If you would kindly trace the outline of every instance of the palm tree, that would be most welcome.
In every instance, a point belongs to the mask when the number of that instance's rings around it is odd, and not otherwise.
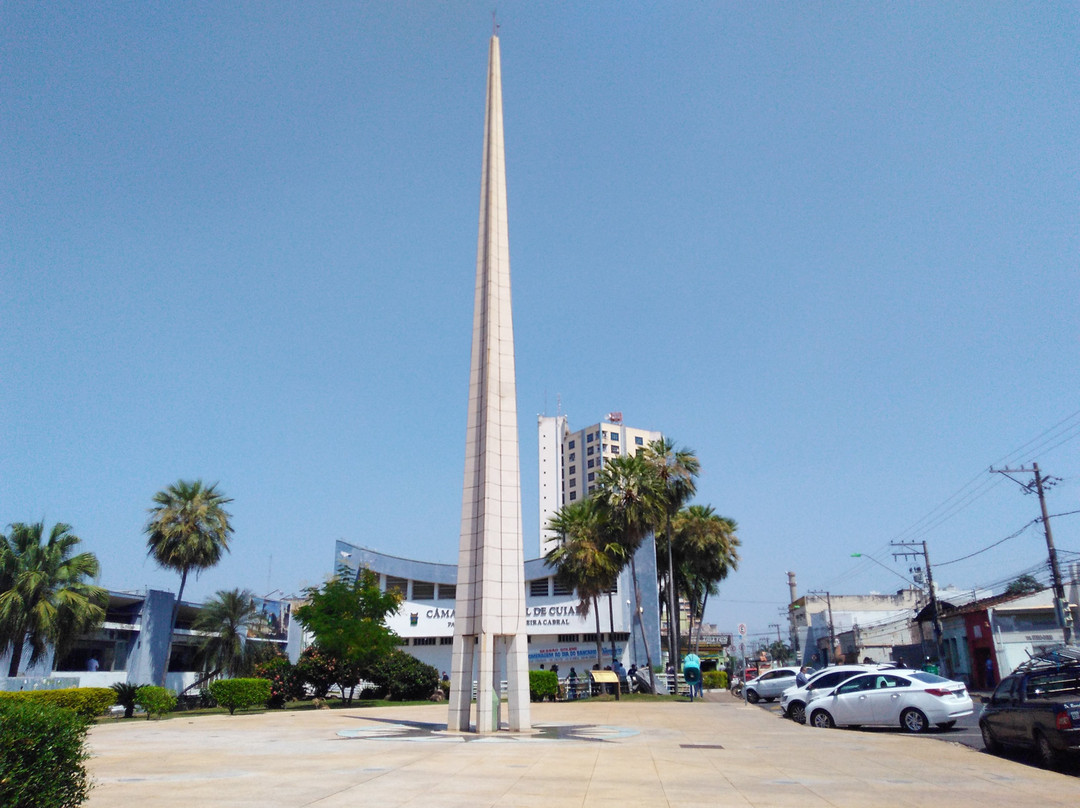
[[[564,505],[549,522],[548,527],[560,535],[560,543],[545,556],[548,565],[554,567],[560,580],[574,589],[580,599],[578,611],[587,618],[591,608],[595,616],[596,628],[597,663],[602,665],[602,653],[599,608],[599,597],[613,589],[623,565],[622,547],[607,536],[607,527],[597,504],[592,498]]]
[[[219,590],[214,597],[205,604],[193,623],[193,630],[204,633],[199,652],[207,671],[222,672],[229,677],[245,676],[253,667],[255,644],[248,641],[249,634],[258,633],[265,621],[258,611],[252,593],[248,590]]]
[[[94,554],[87,552],[72,554],[81,541],[67,524],[56,523],[44,541],[44,523],[12,523],[10,535],[0,538],[0,654],[10,646],[12,650],[8,676],[17,676],[26,643],[30,645],[29,665],[37,663],[52,644],[58,657],[62,656],[77,635],[97,629],[104,621],[108,597],[107,590],[87,582],[99,574],[99,563]]]
[[[737,525],[734,520],[718,515],[711,506],[695,504],[681,510],[673,521],[673,535],[671,547],[673,553],[676,587],[686,594],[692,618],[703,618],[708,596],[717,593],[719,583],[738,567],[740,541],[736,535]]]
[[[180,588],[173,608],[170,634],[161,675],[161,684],[164,685],[172,644],[172,632],[175,628],[183,593],[189,573],[193,570],[197,573],[215,565],[228,549],[229,536],[233,531],[229,521],[231,517],[222,506],[233,501],[217,491],[216,483],[205,488],[200,480],[192,482],[182,480],[153,496],[156,505],[150,509],[151,518],[146,526],[148,552],[160,566],[179,572],[181,576]]]
[[[611,532],[611,538],[620,545],[630,564],[635,596],[635,610],[649,670],[651,688],[656,692],[652,660],[640,617],[642,609],[640,592],[637,580],[634,555],[649,534],[654,532],[663,521],[665,499],[661,484],[652,466],[642,455],[620,455],[609,460],[599,474],[597,487],[592,497],[598,503],[601,513]]]
[[[664,501],[664,542],[666,546],[666,607],[668,614],[668,638],[669,660],[676,665],[679,653],[679,626],[672,548],[672,520],[679,511],[696,493],[695,477],[700,473],[700,464],[694,452],[686,448],[676,449],[674,442],[666,438],[662,438],[649,444],[644,454],[646,461],[651,465],[661,484]],[[663,564],[658,564],[658,572],[662,571]]]

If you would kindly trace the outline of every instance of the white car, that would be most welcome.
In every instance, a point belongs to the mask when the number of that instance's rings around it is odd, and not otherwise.
[[[781,667],[766,671],[745,684],[746,698],[750,703],[756,703],[761,700],[772,701],[778,697],[794,683],[800,668],[790,667]]]
[[[973,703],[964,684],[922,671],[910,670],[883,670],[858,675],[829,690],[822,690],[806,704],[810,725],[821,728],[867,725],[898,726],[911,733],[924,733],[932,724],[942,728],[951,728],[958,719],[973,712]]]
[[[840,665],[823,668],[812,673],[807,683],[801,686],[790,687],[783,692],[780,698],[780,705],[784,715],[801,724],[806,722],[805,706],[811,698],[823,692],[820,688],[830,689],[857,674],[879,669],[879,665],[852,664],[854,665]]]

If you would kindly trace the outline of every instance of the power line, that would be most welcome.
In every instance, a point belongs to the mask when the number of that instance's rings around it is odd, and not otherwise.
[[[1039,523],[1041,519],[1033,519],[1016,532],[981,549],[967,555],[945,562],[938,562],[936,566],[940,567],[960,562],[981,554],[1020,535],[1032,526]]]

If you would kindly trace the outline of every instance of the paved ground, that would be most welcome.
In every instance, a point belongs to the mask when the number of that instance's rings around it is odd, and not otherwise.
[[[446,722],[446,705],[205,717],[103,724],[92,729],[90,769],[97,783],[87,808],[239,806],[470,806],[517,806],[621,808],[632,806],[832,806],[858,808],[943,805],[958,808],[1007,804],[1012,808],[1080,805],[1080,780],[953,744],[895,733],[819,730],[794,724],[718,693],[704,701],[652,703],[583,702],[533,705],[533,723],[548,725],[547,733],[470,741],[430,729]]]

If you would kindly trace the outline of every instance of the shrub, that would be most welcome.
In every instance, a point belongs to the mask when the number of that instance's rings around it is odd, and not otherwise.
[[[726,689],[728,685],[728,675],[726,670],[716,670],[703,672],[703,689]]]
[[[282,708],[287,701],[300,699],[304,694],[304,685],[296,667],[291,664],[286,656],[278,656],[256,665],[255,676],[269,681],[271,685],[271,694],[265,706],[272,708]]]
[[[138,688],[136,695],[136,703],[144,708],[147,713],[148,721],[154,713],[159,716],[169,713],[177,706],[177,694],[170,689],[152,685],[145,685]]]
[[[324,652],[316,646],[312,645],[305,649],[301,654],[295,667],[296,673],[302,683],[311,688],[313,696],[317,698],[325,698],[329,690],[338,680],[338,663],[336,659]]]
[[[234,714],[236,709],[244,709],[249,707],[265,705],[271,696],[271,683],[268,679],[258,678],[237,678],[235,679],[220,679],[210,683],[209,688],[212,695],[219,705],[228,708],[230,715]]]
[[[0,699],[0,804],[9,808],[70,808],[81,805],[88,795],[91,784],[83,763],[89,756],[84,746],[89,720],[75,711],[24,699]]]
[[[439,682],[439,673],[437,669],[402,651],[394,650],[372,666],[370,676],[373,683],[383,689],[388,699],[395,700],[414,700],[427,699],[435,690]]]
[[[102,714],[111,706],[116,703],[117,694],[110,688],[66,688],[67,689],[10,692],[0,692],[0,699],[11,699],[38,704],[45,704],[71,710],[87,718],[93,718]]]
[[[531,701],[542,701],[546,697],[556,698],[558,691],[558,678],[556,672],[545,670],[529,671],[529,681],[530,697]]]
[[[122,683],[118,682],[113,684],[110,688],[116,693],[116,701],[115,703],[125,708],[124,718],[130,718],[133,716],[134,709],[136,705],[137,693],[139,685],[131,683]]]

